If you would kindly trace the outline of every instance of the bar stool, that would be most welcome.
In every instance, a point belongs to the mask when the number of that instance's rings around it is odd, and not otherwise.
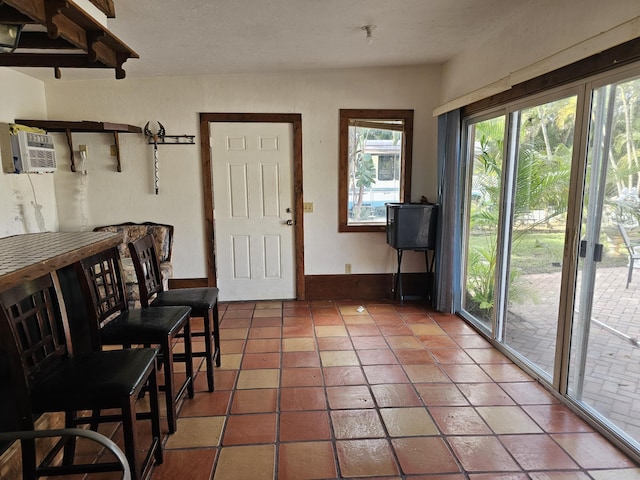
[[[15,398],[15,431],[34,431],[37,415],[48,412],[65,412],[65,423],[68,430],[83,424],[95,425],[107,422],[122,421],[125,452],[133,480],[145,478],[153,465],[163,462],[156,376],[156,349],[136,349],[105,351],[92,351],[89,345],[84,353],[75,354],[70,333],[70,327],[56,275],[48,274],[0,293],[0,360],[8,360],[11,385],[3,385],[3,393]],[[118,462],[74,464],[75,436],[63,436],[44,457],[42,461],[37,460],[35,439],[26,435],[21,437],[23,478],[29,480],[42,476],[121,471],[123,466]],[[151,420],[151,441],[148,447],[140,446],[136,420]],[[135,405],[144,390],[150,393],[150,413],[137,413]],[[109,410],[109,416],[86,416],[85,411]],[[58,453],[64,447],[63,465],[52,465]],[[140,468],[139,453],[146,448],[147,454]]]
[[[155,309],[128,309],[119,253],[116,246],[109,249],[81,260],[76,267],[78,277],[80,278],[88,315],[94,320],[99,327],[100,342],[104,345],[121,345],[126,348],[135,345],[160,345],[161,364],[164,368],[164,384],[159,388],[165,392],[169,433],[175,433],[177,426],[177,404],[186,391],[190,399],[194,397],[193,378],[193,366],[190,319],[191,308],[187,306],[177,306]],[[174,360],[185,363],[186,377],[181,387],[176,389],[174,378]],[[180,331],[184,337],[184,354],[174,354],[172,349]]]
[[[208,388],[209,392],[214,390],[214,363],[219,367],[221,363],[220,356],[220,346],[218,300],[218,289],[213,287],[172,289],[164,290],[158,258],[152,235],[148,235],[128,244],[138,281],[140,292],[140,299],[142,307],[190,306],[192,310],[192,317],[202,317],[204,321],[204,332],[193,332],[194,337],[204,337],[205,343],[205,351],[193,351],[193,357],[205,357]]]

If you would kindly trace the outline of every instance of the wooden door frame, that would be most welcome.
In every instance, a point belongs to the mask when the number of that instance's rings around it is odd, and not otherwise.
[[[291,123],[293,130],[293,188],[294,230],[294,253],[296,298],[300,300],[305,299],[304,262],[304,244],[302,166],[302,114],[252,113],[200,113],[200,138],[204,201],[205,227],[207,254],[207,286],[217,287],[217,273],[215,253],[215,226],[213,195],[213,173],[212,150],[210,142],[211,133],[210,124],[226,122],[251,123]]]

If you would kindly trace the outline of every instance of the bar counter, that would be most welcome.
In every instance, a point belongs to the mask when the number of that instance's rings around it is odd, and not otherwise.
[[[21,283],[61,269],[89,256],[119,244],[122,240],[122,234],[107,232],[47,232],[41,233],[26,234],[0,238],[0,290],[4,290]]]

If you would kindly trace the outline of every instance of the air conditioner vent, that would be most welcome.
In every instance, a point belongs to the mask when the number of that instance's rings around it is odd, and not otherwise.
[[[53,138],[51,135],[22,131],[18,131],[16,135],[11,135],[11,143],[15,168],[17,173],[42,173],[55,171],[57,167]]]

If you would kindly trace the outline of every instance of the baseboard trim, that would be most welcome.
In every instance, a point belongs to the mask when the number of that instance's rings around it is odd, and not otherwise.
[[[306,296],[304,300],[347,299],[351,298],[364,299],[387,299],[392,300],[394,295],[393,291],[396,274],[391,273],[381,274],[352,274],[330,275],[308,275],[304,276]],[[426,273],[402,273],[403,293],[406,296],[426,296]],[[192,288],[207,287],[207,278],[169,278],[169,288]]]

